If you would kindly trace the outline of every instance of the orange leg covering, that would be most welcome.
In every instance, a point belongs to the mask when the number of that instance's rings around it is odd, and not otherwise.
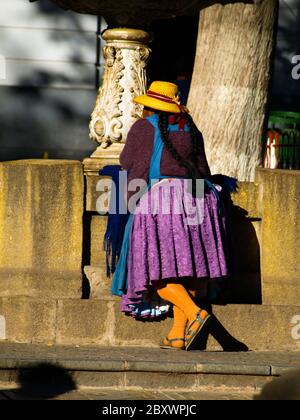
[[[203,318],[207,315],[207,311],[202,311],[195,303],[185,287],[181,284],[171,283],[167,283],[162,286],[157,288],[157,292],[161,298],[167,301],[172,303],[174,306],[174,324],[167,338],[179,338],[184,337],[187,323],[191,323],[195,318],[197,313],[201,310],[201,315]],[[195,290],[191,290],[192,295],[195,296]]]
[[[180,338],[184,338],[185,336],[185,331],[188,323],[188,319],[184,312],[178,307],[174,305],[173,307],[173,311],[174,319],[173,325],[167,336],[169,339]],[[189,290],[190,295],[194,298],[196,297],[196,291],[194,290]],[[178,341],[178,345],[180,344]]]

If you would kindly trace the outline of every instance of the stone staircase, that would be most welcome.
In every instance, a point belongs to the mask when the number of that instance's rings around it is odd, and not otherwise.
[[[160,393],[161,399],[165,399],[163,393],[172,392],[174,400],[179,395],[180,399],[199,398],[204,394],[217,397],[226,394],[237,399],[249,399],[258,394],[265,385],[279,376],[300,367],[300,361],[298,355],[294,353],[263,352],[259,353],[237,353],[177,352],[163,351],[159,349],[131,348],[125,347],[57,346],[2,344],[0,346],[1,355],[0,362],[0,383],[24,387],[29,377],[31,384],[44,386],[48,384],[59,388],[63,386],[65,381],[73,383],[73,388],[82,389],[87,387],[99,390],[126,392],[134,391],[150,395],[156,392]]]
[[[121,314],[119,310],[119,299],[110,294],[110,280],[105,277],[105,255],[101,246],[106,224],[106,217],[100,216],[92,216],[91,220],[92,232],[90,265],[83,267],[89,287],[89,299],[80,299],[81,290],[74,288],[72,297],[70,288],[63,296],[59,297],[55,289],[49,287],[49,296],[18,296],[2,297],[1,302],[1,313],[6,312],[6,318],[10,321],[8,331],[10,341],[67,345],[131,346],[157,347],[161,336],[165,335],[170,327],[172,321],[168,319],[158,322],[147,323],[136,321]],[[225,329],[219,328],[214,332],[215,337],[209,337],[208,344],[208,350],[218,350],[222,348],[215,338],[222,342],[228,337],[226,330],[236,339],[246,344],[251,350],[260,351],[300,351],[300,341],[292,337],[293,319],[300,311],[300,305],[270,305],[235,303],[225,305],[214,305],[211,310]],[[237,301],[246,301],[245,295],[236,293],[239,289],[235,289]],[[257,281],[257,273],[248,271],[248,283],[252,277]]]
[[[71,345],[127,346],[157,347],[161,337],[167,333],[171,320],[149,323],[138,322],[122,315],[119,310],[119,300],[110,294],[110,281],[105,274],[105,255],[103,249],[103,239],[108,217],[99,215],[96,211],[96,202],[99,195],[95,186],[100,177],[87,175],[85,189],[82,168],[79,162],[51,161],[34,161],[5,162],[0,169],[0,177],[3,181],[0,215],[5,221],[0,232],[2,249],[0,259],[0,337],[11,342]],[[298,203],[294,197],[290,197],[289,191],[298,191],[299,176],[291,171],[269,172],[258,170],[256,183],[240,183],[239,193],[233,195],[230,215],[233,230],[234,248],[237,264],[237,273],[231,284],[231,299],[227,305],[214,305],[211,309],[220,323],[214,334],[208,341],[208,350],[222,349],[217,341],[231,340],[230,335],[246,344],[253,351],[299,351],[300,341],[297,332],[297,317],[300,313],[297,260],[299,256],[296,252],[299,239],[295,230],[295,225],[283,217],[279,226],[276,220],[284,201],[290,208],[290,220],[294,220],[293,214],[298,211]],[[269,238],[271,230],[275,243],[285,240],[288,265],[284,267],[285,259],[279,246],[274,247]],[[284,278],[277,284],[273,283],[280,275]],[[274,216],[269,217],[271,202]],[[273,264],[274,253],[279,263]],[[294,258],[292,268],[290,253]]]

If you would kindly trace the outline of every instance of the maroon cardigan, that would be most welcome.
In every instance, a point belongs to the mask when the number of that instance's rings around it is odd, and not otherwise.
[[[143,179],[148,183],[148,177],[154,143],[154,128],[150,122],[145,119],[140,119],[133,125],[128,134],[126,143],[120,157],[120,163],[123,169],[129,172],[128,182],[136,178]],[[171,132],[169,137],[174,147],[183,159],[188,160],[192,149],[192,144],[189,132],[181,131]],[[161,174],[164,176],[187,176],[187,170],[179,165],[179,164],[173,157],[168,150],[164,146],[161,163]],[[198,135],[200,147],[200,153],[198,157],[198,168],[204,176],[209,176],[211,172],[207,161],[202,134],[198,130]],[[134,192],[128,192],[129,199]]]

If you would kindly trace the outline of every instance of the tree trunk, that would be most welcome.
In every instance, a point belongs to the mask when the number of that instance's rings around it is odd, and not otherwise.
[[[222,6],[213,6],[201,12],[195,65],[190,96],[188,105],[196,123],[204,135],[207,157],[213,173],[221,173],[236,177],[241,181],[253,181],[255,176],[255,168],[261,164],[261,137],[263,132],[270,77],[271,58],[274,45],[274,32],[278,4],[278,0],[260,0],[254,5],[241,4]]]

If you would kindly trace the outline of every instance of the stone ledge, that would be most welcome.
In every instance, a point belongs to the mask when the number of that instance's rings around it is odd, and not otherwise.
[[[23,297],[17,296],[19,297],[4,297],[0,298],[0,314],[3,318],[5,322],[5,338],[11,341],[25,343],[51,343],[55,341],[56,319],[57,307],[57,301],[52,299]]]
[[[140,347],[126,347],[118,348],[114,347],[76,346],[53,346],[17,344],[1,342],[0,347],[1,352],[0,363],[0,369],[29,368],[45,362],[71,370],[96,371],[102,372],[115,371],[178,373],[190,373],[244,375],[263,376],[280,376],[285,370],[300,369],[300,352],[257,352],[241,353],[207,352],[194,351],[190,352],[171,352],[159,349],[147,349]]]

